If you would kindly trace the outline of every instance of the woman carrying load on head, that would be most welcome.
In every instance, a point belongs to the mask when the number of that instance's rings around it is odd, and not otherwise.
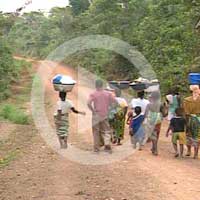
[[[59,92],[59,96],[60,100],[57,103],[57,107],[56,111],[54,115],[55,124],[56,126],[56,130],[60,144],[61,148],[67,148],[67,140],[69,132],[69,115],[72,111],[73,112],[77,114],[80,114],[85,115],[85,112],[81,112],[76,110],[74,107],[73,103],[68,99],[66,97],[67,93],[65,92]]]
[[[198,157],[198,153],[200,142],[200,86],[198,85],[193,85],[189,87],[193,93],[193,95],[184,99],[183,103],[184,111],[186,116],[187,126],[187,145],[188,151],[186,156],[190,156],[191,155],[191,151],[192,145],[194,148],[194,159],[197,159]]]
[[[176,90],[177,89],[174,89],[170,91],[168,95],[166,95],[166,99],[169,106],[168,114],[168,118],[169,122],[174,116],[175,118],[175,110],[180,107],[181,101],[180,103],[181,99],[180,101],[180,96]]]
[[[137,94],[137,98],[133,98],[131,101],[131,109],[133,110],[133,114],[132,112],[129,112],[128,117],[127,124],[130,124],[131,119],[135,113],[134,112],[135,107],[141,107],[141,114],[144,115],[145,115],[146,109],[148,104],[150,103],[149,100],[145,99],[145,92],[144,90],[142,91],[138,91]],[[143,123],[144,131],[144,137],[142,143],[143,146],[146,142],[148,138],[147,133],[146,119]]]
[[[118,144],[119,146],[121,143],[121,141],[124,137],[125,121],[128,108],[128,104],[126,100],[125,99],[121,97],[121,90],[117,88],[115,90],[115,97],[117,104],[115,107],[115,111],[113,120],[114,138],[114,142]]]
[[[150,102],[147,106],[145,114],[145,117],[147,121],[148,132],[149,138],[150,139],[152,143],[152,147],[151,150],[153,155],[158,155],[158,143],[161,127],[162,121],[161,104],[160,97],[160,93],[158,92],[152,92],[150,96]]]

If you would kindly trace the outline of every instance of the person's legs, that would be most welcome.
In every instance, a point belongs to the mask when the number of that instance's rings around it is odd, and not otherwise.
[[[106,144],[104,144],[104,139],[103,135],[101,131],[99,131],[99,146],[102,147]]]
[[[158,137],[156,132],[155,131],[152,137],[151,136],[152,144],[152,150],[151,148],[152,154],[157,155],[158,155]]]
[[[191,156],[191,145],[187,145],[187,152],[186,156]]]
[[[65,136],[63,140],[64,142],[63,148],[67,148],[68,147],[67,140],[67,136]]]
[[[180,157],[183,157],[184,147],[184,145],[182,144],[180,144]]]
[[[154,155],[158,155],[158,140],[155,140],[154,143]]]
[[[139,138],[139,142],[138,140],[139,146],[139,151],[142,151],[143,141],[144,138]]]
[[[154,142],[154,155],[158,155],[158,142],[160,134],[161,127],[161,123],[159,123],[155,125],[154,132],[155,139]]]
[[[173,143],[173,147],[175,151],[175,157],[178,157],[179,156],[177,144],[175,143]]]
[[[121,138],[118,138],[117,141],[117,145],[121,145]]]
[[[179,133],[175,132],[174,132],[172,136],[172,141],[173,147],[175,151],[175,157],[178,157],[179,156],[177,142],[179,139]]]
[[[144,134],[144,136],[142,141],[142,145],[143,147],[146,143],[149,137],[148,130],[149,132],[147,124],[143,124]]]
[[[199,144],[196,144],[194,147],[194,159],[197,159],[198,158]]]
[[[134,139],[133,144],[133,148],[136,149],[137,147],[137,140]]]
[[[186,137],[186,133],[184,132],[180,133],[179,134],[179,138],[180,152],[180,156],[183,157],[184,147],[184,146],[187,142]]]
[[[100,124],[99,120],[97,116],[93,116],[92,119],[92,127],[93,137],[94,147],[94,151],[99,151],[100,145]]]
[[[62,137],[58,135],[58,139],[60,144],[60,148],[63,148],[64,141]]]
[[[111,150],[111,132],[109,123],[107,119],[105,119],[101,121],[100,124],[100,128],[101,132],[103,135],[104,140],[105,150]]]
[[[155,144],[154,140],[150,140],[152,141],[152,148],[151,149],[153,155],[155,152]]]

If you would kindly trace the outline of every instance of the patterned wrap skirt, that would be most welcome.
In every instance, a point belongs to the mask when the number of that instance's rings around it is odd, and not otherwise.
[[[59,115],[55,115],[54,117],[56,128],[57,135],[60,137],[67,137],[69,133],[69,115],[67,114],[63,114],[65,115],[61,115],[60,120],[58,116]]]
[[[189,124],[188,131],[187,140],[187,144],[193,146],[198,146],[200,143],[200,115],[190,115],[189,118]]]
[[[148,130],[148,135],[150,140],[154,141],[158,141],[161,129],[162,120],[162,116],[160,112],[153,112],[151,110],[147,119],[146,130]]]

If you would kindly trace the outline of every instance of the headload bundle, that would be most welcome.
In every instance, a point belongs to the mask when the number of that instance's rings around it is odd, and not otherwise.
[[[157,79],[155,80],[151,80],[151,81],[147,79],[141,78],[139,78],[133,81],[134,82],[126,81],[111,81],[110,80],[109,85],[111,89],[115,89],[117,88],[122,90],[124,89],[128,89],[130,86],[133,90],[137,91],[141,91],[145,90],[146,92],[150,92],[159,91],[160,87],[160,84],[158,80]]]
[[[149,92],[149,93],[157,91],[159,91],[160,87],[160,84],[158,80],[157,79],[153,80],[150,81],[150,80],[142,78],[137,78],[139,79],[133,80],[135,81],[131,83],[130,86],[132,89],[137,91],[144,90],[145,92]]]
[[[110,80],[109,85],[111,89],[117,89],[115,88],[122,89],[128,89],[129,87],[130,81],[111,81]]]
[[[189,76],[189,81],[190,85],[200,85],[200,73],[190,73]]]
[[[72,79],[72,77],[64,75],[61,75],[59,74],[55,76],[52,81],[55,91],[66,92],[71,92],[73,88],[76,83],[76,81]]]

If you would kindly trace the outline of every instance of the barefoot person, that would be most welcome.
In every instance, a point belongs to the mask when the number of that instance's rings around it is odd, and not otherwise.
[[[103,142],[105,147],[105,150],[111,152],[111,131],[108,119],[109,109],[109,108],[113,103],[116,104],[116,100],[110,92],[104,90],[103,87],[103,81],[101,80],[96,80],[95,87],[96,87],[96,91],[91,94],[88,101],[88,107],[92,112],[92,126],[94,142],[94,151],[97,152],[101,149],[100,148],[101,137],[103,138]]]
[[[166,136],[167,138],[169,135],[170,130],[172,133],[172,142],[175,152],[175,157],[183,157],[184,147],[185,144],[186,146],[186,132],[185,134],[186,126],[186,121],[184,117],[183,116],[183,109],[179,108],[178,108],[175,110],[176,116],[171,119],[169,127],[167,131]],[[180,150],[180,154],[178,151],[177,141],[179,141]]]
[[[125,121],[126,116],[128,108],[128,104],[126,100],[125,99],[121,97],[121,90],[119,89],[115,89],[115,98],[117,102],[117,105],[115,106],[116,110],[116,112],[114,116],[113,128],[114,130],[114,139],[117,144],[117,145],[121,145],[121,141],[124,137]]]
[[[56,111],[54,115],[55,124],[56,126],[56,130],[60,144],[61,148],[67,148],[67,140],[69,132],[69,114],[71,111],[77,114],[80,114],[85,115],[85,112],[80,112],[75,109],[72,102],[68,99],[66,99],[66,92],[59,92],[59,96],[60,100],[57,103],[57,107]]]
[[[198,85],[193,85],[189,87],[193,93],[192,96],[185,98],[183,102],[183,105],[186,116],[187,124],[187,145],[188,151],[186,156],[191,156],[191,148],[194,147],[194,159],[197,159],[198,157],[198,153],[200,142],[200,86]]]
[[[134,108],[138,106],[141,107],[141,114],[143,114],[144,115],[146,111],[147,105],[150,103],[149,100],[145,99],[145,91],[138,91],[137,94],[137,98],[133,98],[131,102],[131,109],[134,110]],[[146,121],[143,122],[144,134],[145,132],[144,137],[142,143],[143,146],[146,142],[148,138],[147,137],[147,132]],[[128,114],[131,116],[131,113]]]
[[[137,106],[136,106],[134,110],[135,116],[133,116],[133,117],[130,124],[130,130],[131,142],[133,145],[134,149],[136,149],[138,143],[139,145],[139,150],[142,150],[142,143],[144,136],[145,132],[144,134],[144,129],[142,125],[144,120],[144,114],[143,116],[141,107]]]
[[[147,106],[145,116],[146,120],[147,118],[147,123],[149,138],[150,139],[152,143],[152,147],[151,150],[153,155],[158,155],[158,142],[161,128],[162,118],[161,110],[160,93],[158,92],[152,92],[151,96],[150,97],[150,102]]]
[[[169,122],[176,114],[175,113],[176,108],[180,107],[180,95],[177,93],[179,92],[174,89],[170,91],[168,95],[166,95],[166,99],[168,103],[169,107],[168,114],[168,118]]]

